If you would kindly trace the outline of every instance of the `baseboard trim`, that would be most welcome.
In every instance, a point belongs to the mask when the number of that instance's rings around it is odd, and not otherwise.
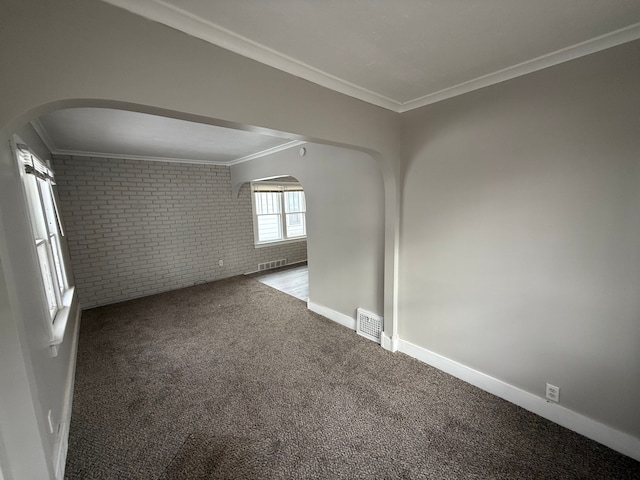
[[[325,317],[338,323],[343,326],[355,331],[356,329],[356,319],[342,313],[336,311],[324,306],[314,303],[309,300],[307,304],[308,309]]]
[[[521,407],[604,445],[636,460],[640,461],[640,439],[596,421],[560,405],[553,403],[519,388],[471,368],[404,340],[398,339],[398,350],[451,375]]]
[[[398,349],[398,341],[399,339],[397,335],[391,336],[393,337],[388,336],[382,331],[381,338],[381,345],[384,349],[395,353]]]

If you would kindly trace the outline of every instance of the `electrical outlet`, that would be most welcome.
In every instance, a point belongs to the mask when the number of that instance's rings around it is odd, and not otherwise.
[[[546,386],[546,397],[547,399],[555,402],[559,402],[560,390],[560,388],[551,384],[547,383]]]
[[[220,267],[224,266],[224,262],[221,258],[221,260],[219,260],[218,264]]]

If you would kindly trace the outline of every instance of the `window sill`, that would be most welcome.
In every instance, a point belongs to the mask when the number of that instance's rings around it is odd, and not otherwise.
[[[57,313],[53,322],[52,335],[50,342],[52,356],[57,356],[58,352],[58,347],[62,344],[68,322],[71,312],[71,307],[75,292],[75,287],[71,287],[63,294],[63,307]]]
[[[274,246],[291,243],[295,243],[304,241],[308,240],[306,236],[302,237],[299,237],[291,239],[284,240],[280,240],[269,242],[258,243],[254,243],[255,248],[260,248]]]

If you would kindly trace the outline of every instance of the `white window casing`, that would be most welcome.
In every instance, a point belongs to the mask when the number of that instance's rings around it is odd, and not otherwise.
[[[53,189],[55,183],[53,171],[42,161],[31,152],[26,145],[13,142],[12,146],[19,165],[23,170],[22,178],[33,238],[33,246],[39,266],[39,276],[42,283],[42,290],[36,288],[30,293],[34,296],[42,296],[43,307],[48,313],[48,327],[50,334],[50,342],[55,355],[57,352],[57,347],[63,340],[74,292],[73,286],[69,285],[62,250],[61,238],[64,234],[62,222]]]
[[[254,230],[254,239],[256,247],[302,240],[306,239],[306,202],[301,184],[284,182],[280,183],[270,182],[251,183]]]

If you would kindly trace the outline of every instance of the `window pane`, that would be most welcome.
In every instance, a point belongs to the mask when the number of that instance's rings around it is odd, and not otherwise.
[[[54,259],[54,264],[58,281],[58,285],[61,295],[63,294],[66,287],[66,282],[64,276],[64,271],[62,266],[60,245],[57,237],[53,235],[50,238]]]
[[[256,212],[258,215],[275,214],[279,214],[281,211],[281,203],[280,199],[281,193],[277,192],[256,192],[255,195],[256,208]]]
[[[38,178],[37,180],[42,200],[48,232],[50,234],[56,233],[58,229],[57,221],[50,188],[48,181]]]
[[[287,237],[294,237],[306,235],[305,214],[303,213],[295,213],[291,214],[286,214],[286,221]]]
[[[260,242],[273,241],[282,239],[281,223],[281,219],[280,215],[260,215],[257,217],[258,223],[258,241]]]
[[[47,252],[47,245],[45,241],[43,241],[37,245],[37,251],[47,300],[49,312],[52,320],[54,318],[57,311],[57,302],[54,284],[51,272],[48,253]]]
[[[25,188],[29,207],[30,215],[29,215],[34,237],[35,238],[43,239],[47,237],[46,224],[46,220],[43,215],[38,188],[37,179],[34,175],[25,175]]]
[[[300,191],[294,191],[290,192],[285,192],[285,210],[287,213],[292,212],[305,212],[306,210],[305,200],[304,193]]]

